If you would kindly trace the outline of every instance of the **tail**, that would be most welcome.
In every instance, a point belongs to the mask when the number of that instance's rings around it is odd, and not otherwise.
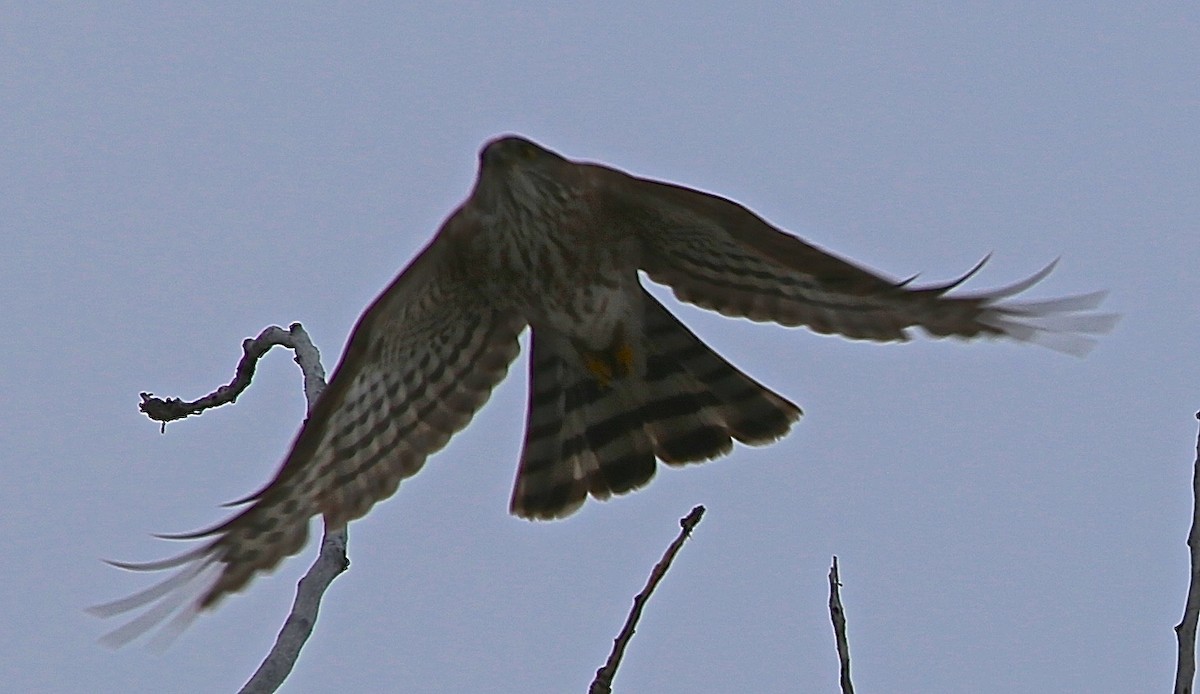
[[[672,466],[708,460],[730,453],[733,439],[749,445],[763,445],[784,436],[801,415],[800,408],[754,381],[713,351],[650,295],[643,292],[644,332],[641,349],[647,351],[644,378],[625,377],[603,387],[581,366],[573,345],[565,336],[542,327],[532,331],[528,414],[525,443],[510,506],[511,513],[531,520],[564,517],[580,507],[588,494],[600,500],[644,486],[655,474],[658,458]]]

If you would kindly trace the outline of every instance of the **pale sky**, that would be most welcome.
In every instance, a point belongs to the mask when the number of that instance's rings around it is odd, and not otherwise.
[[[615,683],[619,692],[836,691],[837,663],[826,604],[829,558],[839,555],[856,684],[861,692],[1130,692],[1168,689],[1186,583],[1200,338],[1200,10],[1195,3],[880,3],[783,10],[772,4],[464,4],[421,10],[396,4],[89,3],[3,3],[0,18],[0,354],[7,366],[0,406],[0,518],[6,558],[0,565],[0,690],[48,692],[233,691],[250,675],[273,640],[316,544],[200,619],[166,651],[96,644],[113,623],[83,610],[149,585],[155,577],[114,570],[99,559],[155,560],[186,548],[149,535],[194,530],[224,518],[220,504],[252,492],[273,475],[304,415],[299,372],[285,353],[271,354],[239,403],[168,427],[165,436],[137,411],[138,392],[195,398],[230,379],[244,339],[270,324],[304,323],[332,370],[354,321],[469,191],[481,143],[516,131],[561,153],[716,192],[741,202],[791,232],[895,277],[949,280],[994,253],[967,291],[1015,282],[1061,256],[1058,268],[1029,299],[1111,289],[1105,308],[1125,317],[1085,360],[1019,344],[918,340],[901,346],[858,343],[668,306],[731,361],[803,407],[807,415],[784,441],[683,470],[664,469],[646,490],[586,507],[564,522],[528,523],[506,514],[524,423],[526,365],[522,357],[471,426],[351,530],[351,568],[329,591],[315,632],[284,692],[583,692],[682,515],[699,503],[709,511],[649,605]]]

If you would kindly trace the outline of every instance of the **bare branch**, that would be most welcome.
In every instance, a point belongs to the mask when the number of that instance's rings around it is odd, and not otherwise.
[[[853,694],[853,687],[850,675],[850,660],[845,615],[840,596],[840,580],[837,557],[834,555],[829,576],[830,592],[829,607],[835,635],[836,644],[840,665],[840,686],[843,694]]]
[[[276,691],[292,670],[315,625],[323,595],[334,579],[350,567],[347,552],[348,536],[345,527],[333,533],[325,530],[317,559],[299,582],[292,608],[272,648],[257,670],[240,691],[245,694],[258,694]],[[325,373],[320,361],[320,354],[300,324],[292,323],[285,344],[295,351],[295,360],[302,370],[308,412],[311,412],[325,386]],[[273,328],[267,328],[260,337],[269,334]],[[239,375],[242,370],[244,359],[239,365]],[[252,351],[244,345],[247,355]]]
[[[633,606],[621,631],[614,641],[614,647],[603,667],[597,670],[596,676],[589,688],[589,694],[610,694],[612,681],[628,644],[634,633],[645,604],[656,587],[662,579],[685,541],[701,519],[705,510],[702,505],[698,505],[685,517],[680,520],[681,531],[665,552],[662,558],[653,569],[646,585],[634,599]]]
[[[291,672],[303,647],[313,630],[323,594],[335,578],[349,567],[346,544],[347,534],[345,528],[331,533],[326,531],[323,537],[318,558],[298,583],[296,595],[292,609],[277,637],[276,642],[255,673],[240,690],[240,694],[265,694],[276,691]]]
[[[311,412],[326,385],[326,375],[320,359],[320,354],[301,324],[297,322],[290,325],[289,335],[292,342],[290,346],[295,354],[294,359],[301,369],[303,376],[303,383],[307,407],[307,411]]]
[[[305,375],[305,392],[311,406],[317,397],[311,392],[310,379],[319,379],[323,389],[325,374],[319,360],[319,354],[299,323],[293,323],[290,331],[277,326],[271,326],[265,329],[255,338],[248,338],[242,342],[243,355],[237,366],[233,380],[209,394],[194,401],[186,402],[178,398],[160,399],[147,392],[141,393],[140,410],[153,420],[161,422],[163,432],[166,423],[201,413],[205,410],[234,402],[250,384],[256,369],[257,363],[271,348],[278,345],[293,349]],[[305,363],[311,365],[306,370]]]
[[[1191,694],[1194,686],[1197,622],[1200,615],[1200,434],[1197,435],[1197,453],[1193,473],[1193,519],[1187,542],[1189,549],[1191,568],[1191,575],[1182,620],[1175,628],[1177,634],[1178,648],[1177,667],[1174,690],[1175,694]],[[1196,416],[1200,420],[1200,411]]]
[[[317,559],[299,583],[291,611],[280,631],[274,645],[257,670],[240,691],[249,694],[275,692],[291,672],[302,648],[311,634],[317,618],[322,596],[334,579],[349,567],[346,549],[347,535],[345,528],[332,533],[325,531]],[[195,401],[185,402],[176,398],[160,399],[143,392],[140,410],[161,423],[164,430],[166,422],[201,413],[205,410],[233,402],[249,386],[259,360],[274,346],[284,346],[294,351],[296,363],[301,367],[308,413],[312,411],[325,386],[325,374],[318,351],[300,323],[293,323],[288,331],[274,325],[264,329],[258,337],[243,341],[243,356],[230,383]]]

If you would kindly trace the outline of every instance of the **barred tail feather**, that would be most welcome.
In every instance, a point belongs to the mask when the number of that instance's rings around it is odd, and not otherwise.
[[[800,408],[743,373],[710,348],[655,299],[645,294],[645,329],[651,356],[648,360],[647,380],[653,382],[655,374],[654,365],[674,364],[716,402],[712,405],[731,437],[747,445],[762,445],[780,439],[802,415]]]
[[[796,406],[748,377],[714,352],[648,294],[643,296],[645,371],[602,386],[580,366],[570,341],[546,328],[535,328],[532,336],[528,416],[525,443],[510,508],[515,515],[533,519],[561,518],[577,510],[588,494],[601,500],[646,485],[655,474],[657,458],[673,466],[712,459],[729,453],[735,440],[754,446],[774,441],[785,434],[802,413]]]

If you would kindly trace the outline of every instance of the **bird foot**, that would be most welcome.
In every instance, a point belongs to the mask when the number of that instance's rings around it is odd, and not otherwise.
[[[603,387],[608,388],[612,381],[625,376],[632,372],[634,361],[634,350],[619,331],[609,348],[596,351],[584,349],[579,350],[584,367],[597,381]]]

